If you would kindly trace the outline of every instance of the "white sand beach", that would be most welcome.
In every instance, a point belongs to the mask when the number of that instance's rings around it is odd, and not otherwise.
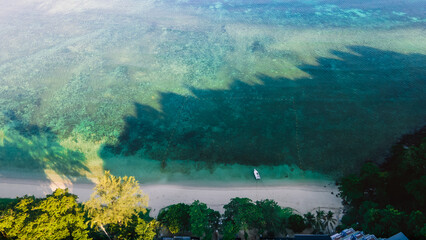
[[[229,187],[223,186],[195,186],[172,184],[146,184],[142,185],[142,189],[149,197],[149,207],[152,209],[151,216],[156,216],[161,208],[177,203],[185,203],[189,204],[196,200],[206,203],[209,207],[222,213],[224,212],[223,206],[228,203],[231,198],[240,197],[246,197],[252,199],[253,201],[265,199],[274,199],[281,207],[291,207],[301,214],[319,209],[320,208],[326,211],[330,210],[334,212],[339,220],[343,209],[340,198],[335,195],[338,191],[333,182],[305,182],[301,183],[293,182],[285,182],[281,185],[267,185],[261,182],[256,182],[251,186],[233,186]],[[0,177],[0,198],[13,198],[18,196],[31,195],[38,197],[43,197],[51,192],[58,187],[68,187],[71,192],[79,196],[79,201],[85,201],[89,198],[95,184],[71,184],[57,183],[39,180],[4,178]]]

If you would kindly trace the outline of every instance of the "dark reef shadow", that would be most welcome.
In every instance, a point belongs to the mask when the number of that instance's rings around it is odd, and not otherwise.
[[[232,164],[263,165],[297,164],[301,168],[334,175],[339,175],[357,170],[361,162],[368,160],[380,161],[392,144],[403,134],[424,124],[426,119],[426,57],[421,54],[403,54],[360,46],[352,46],[348,49],[357,54],[335,51],[331,53],[341,59],[317,58],[318,66],[306,65],[298,67],[312,77],[294,80],[263,75],[256,76],[264,84],[248,85],[236,79],[227,90],[211,90],[191,89],[193,96],[183,96],[172,93],[161,93],[161,112],[148,106],[135,103],[136,115],[125,117],[125,127],[116,144],[103,146],[99,153],[107,170],[114,159],[111,155],[133,155],[137,154],[158,160],[164,163],[168,160],[184,160],[201,161],[212,165],[218,163]]]

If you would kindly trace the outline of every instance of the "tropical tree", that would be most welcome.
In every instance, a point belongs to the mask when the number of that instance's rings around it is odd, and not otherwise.
[[[326,231],[329,233],[331,233],[334,227],[337,222],[337,219],[334,218],[334,213],[330,211],[329,211],[325,214],[324,219],[324,223],[323,221]]]
[[[413,233],[413,238],[416,239],[426,238],[426,217],[421,211],[417,210],[418,211],[412,211],[409,216],[409,219],[407,224],[408,226],[408,230]]]
[[[262,217],[261,221],[258,224],[260,229],[259,230],[260,233],[267,232],[268,236],[274,236],[275,234],[284,233],[285,229],[284,224],[288,218],[292,213],[292,209],[283,209],[273,200],[265,199],[267,200],[256,201],[256,205],[260,212]]]
[[[15,199],[7,198],[0,198],[0,214],[6,209],[7,209],[11,206],[12,206],[16,205],[19,201],[19,198]]]
[[[262,217],[261,213],[254,203],[250,199],[246,198],[233,198],[228,204],[224,206],[225,211],[224,216],[224,221],[232,221],[235,226],[244,231],[244,235],[247,240],[248,235],[247,230],[253,228],[258,228],[258,223],[262,221]]]
[[[357,208],[363,203],[361,202],[368,200],[368,201],[383,202],[388,201],[388,195],[386,190],[386,186],[388,173],[381,171],[377,164],[369,162],[366,162],[362,167],[359,175],[352,174],[345,177],[341,179],[339,186],[340,196],[343,200],[343,204],[351,205]]]
[[[223,223],[223,239],[226,240],[234,240],[236,235],[239,231],[241,227],[234,221],[232,220],[228,220]]]
[[[393,206],[389,205],[384,209],[369,209],[364,216],[364,222],[362,225],[362,229],[367,232],[374,234],[378,236],[389,237],[395,234],[404,230],[405,229],[407,216],[405,213],[396,209]]]
[[[182,203],[171,205],[160,210],[157,220],[167,227],[169,231],[173,234],[186,232],[191,230],[190,221],[190,206],[186,204]]]
[[[135,231],[137,236],[137,240],[153,240],[157,233],[157,229],[160,227],[160,223],[154,219],[149,222],[147,222],[144,220],[140,218],[138,218],[138,223],[136,226]]]
[[[321,232],[324,228],[324,223],[325,213],[324,211],[319,209],[319,210],[316,211],[315,219],[315,223],[314,226],[315,232]]]
[[[359,174],[354,174],[343,177],[339,182],[339,194],[342,198],[346,208],[345,214],[342,218],[342,223],[341,228],[354,227],[362,228],[364,230],[382,236],[387,236],[397,231],[402,231],[410,238],[416,239],[420,236],[426,239],[426,224],[421,220],[426,208],[426,170],[426,125],[414,133],[402,136],[399,142],[393,146],[385,162],[379,166],[369,161],[363,165]],[[423,231],[424,235],[420,235]]]
[[[284,228],[285,228],[288,222],[289,217],[294,214],[294,209],[293,209],[289,207],[284,207],[286,208],[282,208],[281,213],[282,218],[282,222],[281,223]]]
[[[106,230],[106,226],[113,224],[122,225],[126,225],[131,220],[131,216],[140,212],[145,212],[148,205],[148,197],[144,195],[138,183],[134,177],[115,177],[107,170],[102,178],[99,179],[99,183],[95,186],[94,191],[89,200],[83,204],[88,212],[91,227],[99,227],[109,239],[111,237]]]
[[[27,223],[31,221],[35,214],[31,217],[30,215],[32,209],[35,205],[35,198],[31,197],[25,196],[13,207],[5,210],[0,219],[0,231],[2,238],[7,239],[16,239],[20,234],[24,237],[26,236],[31,237],[32,233],[31,232],[31,228],[26,228]]]
[[[314,227],[315,225],[315,216],[310,212],[307,213],[303,215],[305,223],[306,226],[309,227]]]
[[[288,222],[289,228],[293,230],[295,232],[300,232],[304,230],[306,226],[304,222],[304,221],[303,217],[297,214],[294,214],[289,217]]]
[[[208,209],[206,204],[202,203],[201,203],[197,200],[192,203],[190,207],[189,213],[190,217],[190,225],[191,233],[197,236],[202,237],[206,232],[209,228],[208,214],[207,211]]]
[[[114,239],[133,240],[151,240],[155,237],[160,226],[160,223],[154,219],[147,220],[142,217],[138,215],[134,214],[131,219],[126,225],[112,224],[109,226],[110,232],[114,235]]]
[[[220,216],[218,212],[211,209],[207,207],[206,203],[201,203],[197,200],[190,205],[189,213],[190,217],[190,225],[191,233],[204,239],[208,240],[212,238],[213,230],[217,229]]]
[[[13,207],[5,211],[0,219],[0,238],[5,239],[89,239],[87,227],[85,221],[83,209],[79,205],[76,200],[77,196],[69,193],[67,189],[57,189],[51,195],[47,195],[45,199],[37,200],[33,197],[24,197]]]

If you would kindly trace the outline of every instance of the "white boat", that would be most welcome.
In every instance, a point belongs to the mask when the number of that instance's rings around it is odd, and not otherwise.
[[[259,173],[255,168],[254,171],[254,176],[256,180],[260,180],[261,178]]]

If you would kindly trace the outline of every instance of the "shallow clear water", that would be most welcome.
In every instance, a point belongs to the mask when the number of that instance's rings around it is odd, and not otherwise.
[[[201,179],[207,181],[251,181],[254,165],[266,180],[279,181],[336,177],[355,171],[366,160],[381,161],[392,144],[401,136],[425,124],[426,116],[426,67],[425,1],[419,1],[318,1],[224,1],[161,1],[151,0],[95,1],[57,1],[19,0],[15,2],[0,0],[0,173],[11,171],[42,173],[48,178],[51,171],[68,178],[97,176],[104,168],[120,175],[134,175],[143,181],[189,181]]]

